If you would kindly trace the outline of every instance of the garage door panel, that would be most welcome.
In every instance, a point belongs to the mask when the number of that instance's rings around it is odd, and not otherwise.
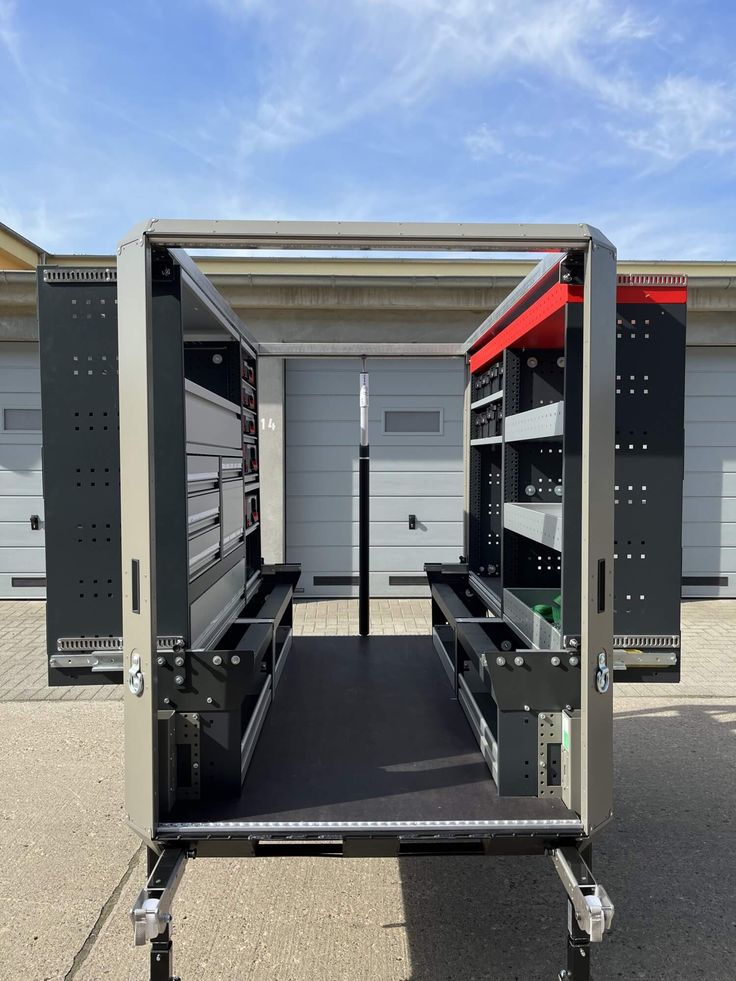
[[[288,396],[307,396],[330,391],[337,397],[348,396],[357,400],[360,368],[357,364],[353,369],[339,372],[329,372],[317,371],[313,373],[302,371],[288,372],[286,390]],[[462,397],[464,389],[464,381],[460,372],[456,375],[446,371],[434,371],[426,373],[411,371],[403,371],[400,392],[405,396],[425,396],[429,390],[438,396]],[[396,381],[382,372],[372,374],[370,383],[371,395],[376,397],[395,396],[397,388]]]
[[[381,442],[371,444],[371,472],[402,471],[409,467],[415,471],[438,470],[463,470],[462,449],[458,446],[409,446],[391,445]],[[357,446],[330,446],[312,447],[290,446],[287,465],[290,472],[338,472],[352,469],[358,471],[358,456]]]
[[[0,471],[0,497],[5,495],[24,496],[38,496],[41,489],[41,474],[37,471]]]
[[[715,546],[736,547],[736,521],[714,522],[701,521],[696,523],[692,522],[686,523],[683,530],[683,545],[687,547],[710,547]]]
[[[287,472],[291,473],[316,472],[331,472],[344,473],[351,470],[357,471],[358,465],[357,439],[353,446],[310,446],[290,445],[287,462]]]
[[[383,546],[410,550],[431,547],[435,544],[442,546],[451,546],[456,549],[461,548],[463,531],[462,521],[435,521],[430,528],[419,520],[416,529],[410,530],[407,521],[381,521],[371,520],[371,549]],[[317,537],[337,545],[348,544],[357,546],[359,542],[359,521],[341,523],[337,531],[334,521],[291,521],[289,528],[289,542],[291,548],[310,547]],[[427,539],[431,533],[431,543],[427,545]]]
[[[331,472],[329,481],[325,481],[325,475],[319,472],[309,473],[290,473],[287,469],[286,482],[287,494],[299,496],[316,496],[338,497],[352,494],[358,496],[358,476],[357,472],[343,474]],[[371,473],[371,496],[404,496],[409,482],[413,481],[420,494],[426,492],[427,472],[406,473],[382,472],[384,473]],[[449,471],[431,474],[431,485],[437,496],[463,496],[463,474]]]
[[[42,521],[44,517],[44,504],[42,496],[8,496],[0,500],[0,521],[24,521],[29,522],[30,515],[37,513]]]
[[[356,446],[359,441],[359,426],[356,414],[356,421],[340,422],[321,422],[297,420],[286,423],[286,447],[294,445],[308,446],[319,445]],[[450,442],[458,443],[462,437],[462,421],[446,422],[443,435],[429,435],[417,434],[414,438],[420,446],[443,446]],[[405,437],[393,436],[395,437],[383,437],[396,443]],[[371,432],[371,441],[378,440],[380,435],[378,432]],[[372,429],[378,429],[375,424]]]
[[[419,522],[432,521],[458,521],[457,497],[439,497],[435,498],[417,497],[408,501],[403,497],[381,497],[371,496],[370,503],[371,521],[405,522],[408,526],[408,513],[415,513]],[[335,497],[302,496],[287,499],[286,518],[291,527],[293,522],[321,522],[334,520],[336,505],[342,510],[342,505],[337,505]],[[358,522],[359,504],[357,497],[349,497],[350,513],[346,520]]]
[[[722,372],[731,373],[734,369],[734,352],[732,348],[716,347],[692,347],[687,350],[687,374],[703,372]]]
[[[27,547],[44,547],[44,533],[42,527],[37,530],[32,529],[29,520],[20,521],[0,520],[0,538],[5,546],[26,548]]]
[[[429,474],[425,471],[406,471],[402,473],[394,472],[371,473],[371,494],[375,496],[403,496],[408,504],[413,497],[425,494],[428,486],[427,481],[431,478],[431,488],[436,495],[462,497],[463,491],[463,473],[450,471]]]
[[[433,561],[450,563],[458,561],[458,548],[453,546],[407,547],[393,547],[376,546],[371,548],[371,569],[375,572],[383,572],[404,569],[412,573],[421,573],[425,562]],[[344,575],[349,574],[358,567],[358,547],[335,546],[310,547],[289,545],[287,561],[301,561],[304,572],[311,576],[310,570],[319,570],[313,574],[324,575]]]
[[[11,547],[0,548],[0,572],[18,574],[27,572],[44,574],[45,569],[45,554],[43,548],[29,547]]]
[[[697,524],[703,522],[723,522],[736,521],[736,498],[720,497],[701,497],[691,498],[684,498],[683,507],[684,522]]]
[[[688,547],[683,550],[683,575],[685,576],[691,573],[718,575],[718,570],[733,570],[736,566],[736,547],[701,546],[699,547]],[[726,571],[721,571],[720,575],[734,575]]]
[[[718,420],[722,422],[727,422],[732,424],[736,422],[736,396],[723,396],[719,397],[713,396],[690,396],[685,403],[685,423]]]
[[[0,392],[13,394],[20,393],[27,395],[33,393],[40,393],[40,375],[38,366],[19,366],[0,367]]]
[[[382,436],[382,425],[383,411],[390,408],[431,409],[442,409],[444,423],[462,421],[462,405],[456,396],[444,397],[437,393],[425,394],[432,389],[425,383],[424,394],[420,396],[390,395],[383,397],[377,396],[374,390],[370,392],[369,422],[372,436]],[[314,394],[290,397],[288,403],[286,421],[316,421],[323,422],[332,420],[357,418],[358,407],[357,392],[347,396],[335,396],[325,399],[324,392]]]
[[[42,471],[42,449],[40,442],[35,445],[23,445],[17,442],[9,443],[0,440],[0,471]]]
[[[0,598],[45,598],[45,555],[43,530],[32,531],[29,519],[32,514],[38,514],[42,521],[44,516],[42,478],[42,434],[37,431],[20,429],[3,431],[6,422],[11,426],[36,425],[36,419],[27,413],[5,415],[5,410],[14,408],[40,410],[40,373],[38,344],[29,342],[5,342],[0,345]],[[39,580],[40,585],[29,586],[20,581],[28,577]]]
[[[326,485],[324,473],[318,472],[292,473],[287,468],[286,479],[286,496],[310,496],[314,495],[331,499],[338,497],[349,497],[357,493],[358,481],[358,473],[330,473],[329,485]]]
[[[736,497],[736,472],[693,472],[685,474],[684,485],[684,496],[689,497],[704,497],[717,496]]]
[[[721,447],[729,447],[736,436],[733,423],[717,421],[707,422],[689,422],[686,427],[685,438],[685,447],[704,447],[708,446]],[[736,448],[730,451],[731,455],[736,455]]]
[[[428,595],[428,586],[421,570],[426,561],[457,561],[463,545],[463,421],[464,365],[461,359],[440,362],[415,359],[368,359],[370,393],[371,595]],[[286,523],[287,555],[290,561],[301,561],[304,572],[301,583],[306,595],[357,595],[358,541],[358,459],[359,417],[358,392],[360,361],[329,362],[286,362]],[[413,411],[440,409],[442,413],[441,433],[383,434],[383,413],[390,409]],[[417,515],[417,530],[408,530],[409,513]],[[409,418],[400,421],[420,424],[426,420]],[[333,582],[313,584],[314,576]]]
[[[685,473],[714,472],[722,472],[731,473],[736,472],[736,446],[727,446],[704,447],[685,446]]]

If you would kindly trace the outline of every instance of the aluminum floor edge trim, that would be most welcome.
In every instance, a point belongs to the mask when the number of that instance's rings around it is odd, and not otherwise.
[[[415,833],[424,834],[440,834],[447,831],[456,834],[488,833],[513,835],[522,834],[536,835],[552,833],[579,834],[583,831],[582,822],[574,819],[536,819],[520,820],[508,819],[504,820],[406,821],[288,822],[250,822],[242,821],[198,823],[193,822],[167,823],[158,825],[156,839],[161,840],[221,837],[236,837],[242,834],[273,834],[286,833],[347,835],[362,832],[385,834]]]

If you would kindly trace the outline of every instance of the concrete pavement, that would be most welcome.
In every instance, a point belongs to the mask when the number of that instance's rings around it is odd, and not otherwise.
[[[410,981],[550,981],[564,961],[564,905],[562,889],[548,859],[455,858],[358,860],[273,858],[254,861],[196,860],[189,865],[174,907],[177,968],[186,981]],[[727,687],[735,681],[729,645],[736,613],[736,602],[684,603],[685,660],[694,685],[707,697],[685,697],[677,687],[657,688],[657,698],[619,686],[616,699],[616,820],[597,845],[596,870],[617,904],[615,932],[595,950],[595,977],[727,981],[736,977],[736,917],[733,900],[736,846],[733,813],[736,788],[736,700]],[[0,755],[0,894],[4,915],[0,924],[0,977],[5,981],[136,981],[147,978],[147,950],[134,948],[127,911],[145,878],[142,850],[122,822],[122,705],[118,702],[6,701],[0,707],[3,749]],[[315,633],[334,612],[325,607],[324,617],[314,615]],[[334,617],[337,629],[350,629],[349,607],[346,618]],[[707,657],[717,663],[696,677]],[[415,613],[396,620],[421,620]]]

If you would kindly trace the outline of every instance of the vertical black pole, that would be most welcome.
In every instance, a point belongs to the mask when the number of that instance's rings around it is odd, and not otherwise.
[[[370,632],[370,621],[369,608],[370,588],[369,584],[370,574],[370,456],[368,437],[368,377],[365,359],[363,357],[360,390],[360,436],[359,459],[359,632],[361,636],[368,636]]]

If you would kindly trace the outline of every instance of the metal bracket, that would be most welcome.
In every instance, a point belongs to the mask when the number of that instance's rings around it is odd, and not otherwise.
[[[148,941],[153,941],[166,930],[172,919],[170,911],[176,891],[183,876],[187,859],[186,851],[179,849],[165,849],[159,858],[146,884],[131,909],[130,916],[134,931],[134,941],[136,946],[142,946]]]
[[[606,931],[610,930],[614,913],[614,907],[604,888],[596,883],[592,873],[576,848],[569,846],[553,849],[551,854],[552,860],[573,907],[578,926],[589,936],[591,942],[601,942]]]
[[[59,669],[90,668],[92,673],[101,672],[124,671],[122,640],[120,637],[65,637],[57,639],[57,653],[51,655],[49,659],[50,667]],[[157,640],[157,653],[185,650],[185,644],[182,636],[159,636]]]

